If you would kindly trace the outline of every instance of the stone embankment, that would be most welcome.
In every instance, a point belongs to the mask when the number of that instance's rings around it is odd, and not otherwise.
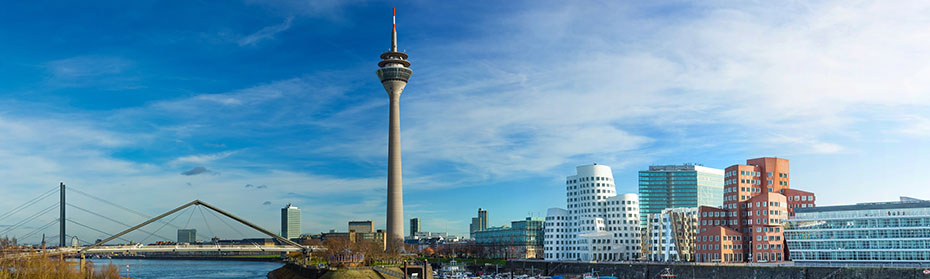
[[[403,279],[397,275],[402,276],[402,270],[396,267],[362,268],[345,268],[333,270],[325,269],[308,268],[289,263],[281,267],[270,272],[267,276],[270,279]]]
[[[583,274],[593,272],[600,276],[615,276],[619,278],[629,278],[642,279],[663,278],[663,274],[675,275],[667,278],[685,278],[718,279],[730,278],[785,279],[843,278],[896,279],[929,279],[930,275],[924,275],[925,268],[849,267],[769,266],[745,265],[702,265],[647,263],[593,263],[571,262],[521,261],[508,261],[504,270],[518,274],[562,275],[570,278],[579,277]]]

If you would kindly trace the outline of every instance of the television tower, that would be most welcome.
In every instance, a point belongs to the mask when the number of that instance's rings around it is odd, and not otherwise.
[[[406,53],[398,51],[397,46],[396,17],[396,7],[393,12],[394,22],[393,26],[391,46],[389,51],[381,54],[380,58],[383,60],[378,63],[379,68],[376,72],[390,99],[389,124],[388,171],[388,180],[386,225],[387,251],[400,251],[403,246],[404,229],[403,224],[403,202],[401,150],[399,106],[399,98],[409,79],[412,74]]]

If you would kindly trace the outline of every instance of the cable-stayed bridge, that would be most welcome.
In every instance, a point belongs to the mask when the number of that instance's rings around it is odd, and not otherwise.
[[[0,236],[12,236],[21,239],[30,239],[58,224],[59,228],[58,234],[49,238],[59,237],[59,247],[44,251],[48,253],[80,254],[82,260],[85,254],[156,253],[160,255],[183,254],[188,255],[200,253],[235,252],[262,253],[309,252],[311,248],[294,242],[271,232],[255,224],[214,206],[199,200],[192,201],[154,217],[148,215],[74,188],[62,184],[0,215],[0,222],[21,213],[29,215],[12,224],[0,228]],[[195,212],[199,212],[204,224],[210,233],[216,236],[207,219],[207,213],[244,237],[245,235],[224,219],[232,219],[234,224],[247,227],[275,240],[273,246],[267,243],[241,242],[222,243],[216,240],[206,243],[190,241],[194,243],[173,243],[173,239],[159,234],[167,225],[180,230],[188,228]],[[133,225],[121,220],[66,201],[67,193],[74,193],[90,199],[96,205],[105,204],[125,212],[147,218],[144,222]],[[126,228],[120,232],[109,233],[95,226],[86,224],[91,222],[83,220],[79,221],[68,218],[67,209],[74,209],[83,214],[101,219]],[[73,224],[84,230],[91,231],[105,237],[94,242],[88,242],[75,237],[78,242],[71,245],[67,242],[68,238],[67,224]],[[59,209],[59,217],[35,227],[30,231],[21,232],[29,225],[38,222],[55,209]],[[45,207],[37,205],[53,196],[57,190],[60,196],[59,201]],[[146,237],[137,244],[125,237],[131,233],[141,233]],[[188,215],[187,223],[182,227],[173,223],[177,218]],[[165,240],[146,245],[145,242],[152,237]],[[119,245],[107,245],[113,240],[121,240],[124,244]],[[26,253],[13,253],[6,256],[26,256]],[[147,227],[151,225],[158,228],[153,230]]]

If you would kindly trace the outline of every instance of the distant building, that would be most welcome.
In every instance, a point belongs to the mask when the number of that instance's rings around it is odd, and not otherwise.
[[[405,244],[415,245],[419,246],[419,249],[423,249],[427,247],[437,247],[441,245],[463,243],[466,239],[463,237],[451,235],[445,232],[423,232],[421,231],[412,236],[405,239]]]
[[[488,212],[479,207],[477,217],[473,217],[470,227],[470,238],[474,239],[474,233],[480,231],[484,230],[488,228]]]
[[[618,195],[615,190],[614,180],[610,166],[594,164],[576,167],[576,175],[566,177],[566,197],[567,209],[557,208],[550,208],[547,213],[545,228],[545,260],[614,261],[641,259],[641,229],[639,211],[639,198],[637,194],[626,194]]]
[[[299,208],[289,203],[285,207],[281,209],[281,236],[287,239],[296,239],[300,237],[301,219],[301,212]]]
[[[196,243],[196,229],[178,229],[177,232],[178,236],[177,241],[179,243]]]
[[[350,242],[355,243],[361,241],[368,241],[378,243],[382,248],[382,249],[386,248],[386,240],[385,231],[381,230],[378,230],[374,232],[358,232],[354,231],[346,232],[337,232],[333,229],[330,233],[322,233],[319,238],[324,241],[328,239],[339,239],[339,238],[348,240]]]
[[[420,232],[420,219],[418,218],[413,218],[411,219],[410,220],[410,235],[411,237],[416,235],[416,233]]]
[[[365,220],[367,221],[349,221],[348,224],[348,229],[350,232],[363,233],[372,233],[374,230],[374,226],[373,221],[369,220]]]
[[[688,208],[672,208],[666,209],[658,214],[650,214],[647,219],[647,223],[644,235],[646,239],[643,243],[643,254],[646,259],[654,261],[676,261],[689,262],[694,260],[694,253],[695,237],[697,233],[698,225],[698,211],[696,207]]]
[[[646,170],[639,172],[639,189],[641,224],[645,225],[647,216],[661,213],[664,209],[681,207],[694,208],[701,206],[720,207],[723,203],[724,170],[711,168],[692,164],[666,165],[651,166]]]
[[[511,222],[511,226],[506,226],[489,228],[474,233],[475,242],[483,251],[486,257],[495,258],[542,258],[543,254],[544,227],[545,221],[540,218],[532,218],[528,217],[524,220],[516,221]]]
[[[900,201],[894,202],[864,203],[848,205],[794,208],[795,215],[787,220],[784,233],[792,261],[799,263],[901,263],[928,265],[930,261],[930,201],[901,197]]]

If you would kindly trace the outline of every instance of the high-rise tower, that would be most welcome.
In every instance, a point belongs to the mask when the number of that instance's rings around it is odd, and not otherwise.
[[[301,221],[301,210],[297,207],[289,203],[285,207],[281,209],[281,236],[288,239],[295,239],[300,237]]]
[[[397,51],[396,8],[394,14],[391,46],[389,51],[380,55],[382,60],[377,64],[380,68],[376,72],[390,99],[389,120],[388,180],[386,225],[387,233],[387,251],[393,251],[398,249],[397,245],[402,245],[404,233],[403,226],[403,209],[400,126],[399,111],[399,98],[411,75],[410,62],[406,61],[408,54]]]

